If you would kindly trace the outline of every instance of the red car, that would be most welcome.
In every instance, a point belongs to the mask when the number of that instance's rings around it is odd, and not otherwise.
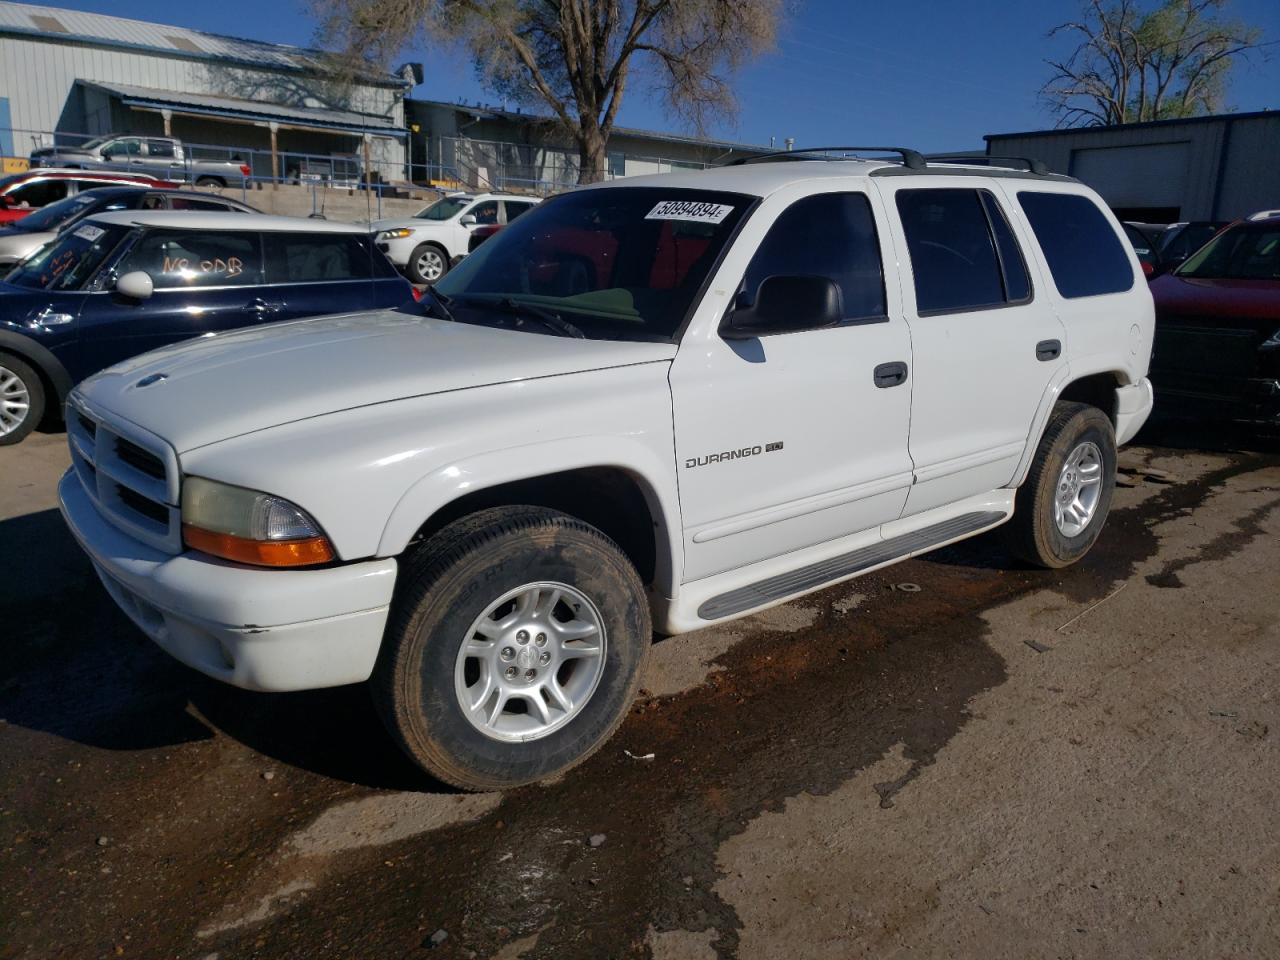
[[[1190,256],[1180,267],[1150,284],[1158,314],[1151,377],[1162,405],[1174,412],[1269,426],[1280,426],[1280,210],[1268,210],[1231,225]]]
[[[142,184],[166,188],[178,188],[179,184],[142,174],[104,172],[100,173],[80,170],[35,169],[28,172],[13,175],[0,179],[0,224],[18,220],[35,210],[74,195],[81,191],[107,186],[138,185]]]

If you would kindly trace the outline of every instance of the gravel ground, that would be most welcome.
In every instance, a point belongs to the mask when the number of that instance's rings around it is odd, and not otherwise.
[[[39,435],[0,453],[0,615],[5,655],[0,688],[0,958],[508,958],[1191,957],[1276,958],[1280,949],[1280,458],[1271,453],[1136,445],[1123,455],[1126,481],[1100,544],[1079,567],[1050,573],[1018,566],[991,537],[968,542],[738,622],[655,644],[640,700],[619,735],[590,761],[557,782],[497,795],[458,795],[418,775],[386,740],[362,688],[267,696],[228,689],[178,665],[144,639],[110,603],[57,517],[52,486],[66,463],[64,437]],[[1189,442],[1168,429],[1160,442]]]

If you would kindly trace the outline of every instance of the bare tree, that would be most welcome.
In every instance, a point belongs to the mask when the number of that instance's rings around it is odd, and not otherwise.
[[[1139,0],[1088,0],[1080,20],[1066,22],[1050,30],[1050,38],[1066,33],[1078,37],[1078,44],[1068,59],[1047,61],[1054,72],[1040,93],[1056,116],[1059,127],[1121,124],[1199,115],[1223,110],[1229,72],[1235,61],[1262,47],[1260,30],[1224,17],[1229,0],[1168,0],[1153,10],[1144,10]]]
[[[488,88],[518,102],[541,104],[550,109],[562,130],[576,142],[581,160],[579,182],[592,182],[604,178],[607,144],[632,76],[661,96],[674,117],[702,133],[711,118],[733,117],[737,106],[728,78],[752,57],[772,47],[786,0],[315,0],[324,42],[358,62],[387,62],[412,40],[460,45],[469,52]]]

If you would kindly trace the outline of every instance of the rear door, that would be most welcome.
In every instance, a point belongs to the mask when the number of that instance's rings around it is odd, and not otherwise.
[[[249,231],[185,231],[164,229],[144,232],[117,262],[102,290],[87,297],[81,312],[82,344],[86,359],[96,369],[181,340],[270,320],[263,280],[260,234]],[[137,301],[114,292],[114,279],[137,270],[150,274],[155,290],[149,299]]]
[[[1005,486],[1013,480],[1044,393],[1058,369],[1064,365],[1063,329],[1024,254],[1030,239],[1021,235],[992,180],[914,176],[876,181],[896,217],[895,237],[903,273],[903,285],[914,360],[910,444],[915,476],[904,514],[911,515]]]
[[[269,232],[265,234],[267,280],[274,320],[371,309],[380,306],[397,306],[411,296],[407,283],[395,273],[381,253],[373,249],[369,238],[359,234],[302,232]],[[375,278],[375,267],[386,266]]]

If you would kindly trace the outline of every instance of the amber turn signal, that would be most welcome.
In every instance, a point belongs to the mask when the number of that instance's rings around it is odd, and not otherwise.
[[[217,557],[237,562],[268,567],[298,567],[326,563],[334,559],[334,551],[327,538],[320,536],[292,540],[262,541],[207,530],[183,523],[183,539],[188,547]]]

